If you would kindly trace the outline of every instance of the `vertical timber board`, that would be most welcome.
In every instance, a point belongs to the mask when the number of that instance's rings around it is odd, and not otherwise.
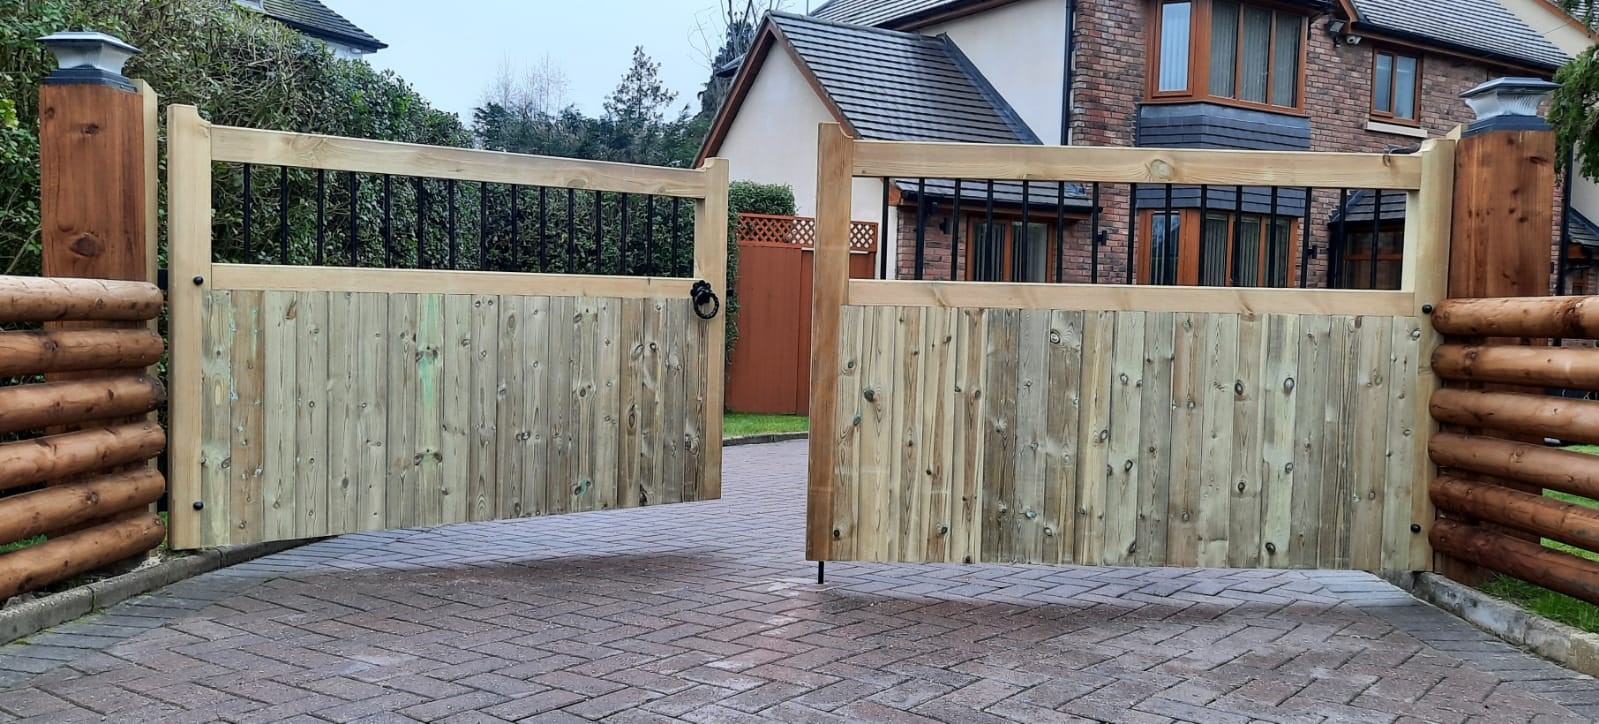
[[[715,320],[701,320],[690,308],[685,316],[687,328],[683,337],[684,350],[685,422],[683,439],[682,500],[686,502],[714,499],[720,495],[719,486],[711,477],[710,465],[712,441],[708,437],[710,417],[714,417],[709,387],[705,380],[709,337],[713,336],[711,328],[723,323],[721,315]]]
[[[414,371],[416,395],[412,427],[415,475],[409,488],[415,500],[414,518],[408,519],[406,527],[439,525],[444,522],[442,500],[443,483],[444,389],[445,304],[443,295],[426,294],[416,297],[416,366]]]
[[[1347,424],[1355,398],[1355,386],[1352,382],[1358,374],[1357,343],[1353,317],[1337,316],[1330,319],[1329,360],[1324,373],[1329,382],[1323,408],[1324,459],[1321,506],[1319,568],[1348,569],[1350,556],[1350,539],[1348,535],[1354,506],[1349,503],[1354,494],[1356,473],[1354,455],[1357,431]]]
[[[582,512],[599,510],[595,485],[598,457],[597,427],[600,422],[597,400],[597,376],[598,364],[596,342],[599,335],[598,324],[598,299],[589,296],[576,299],[573,320],[573,335],[571,339],[574,362],[569,402],[572,410],[571,445],[574,450],[574,468],[569,478],[570,496],[567,511]]]
[[[548,353],[545,370],[543,416],[550,421],[547,452],[548,475],[545,481],[546,515],[563,514],[571,510],[571,480],[576,469],[574,457],[576,451],[573,442],[576,423],[572,401],[577,365],[581,358],[575,343],[577,301],[570,297],[549,297],[548,326],[546,337]]]
[[[1172,313],[1151,313],[1146,315],[1142,405],[1139,412],[1142,422],[1138,453],[1138,513],[1135,564],[1141,566],[1158,566],[1166,563],[1172,465],[1173,373],[1175,361],[1175,337],[1176,315]]]
[[[337,486],[329,475],[329,400],[331,385],[329,375],[330,355],[327,331],[330,300],[334,295],[327,292],[308,292],[299,295],[296,323],[296,414],[295,463],[297,515],[294,538],[306,539],[330,535],[328,515],[329,500]],[[349,347],[350,337],[339,337],[339,347]]]
[[[1105,565],[1130,567],[1136,560],[1139,509],[1140,449],[1142,431],[1146,422],[1142,414],[1145,390],[1143,377],[1146,339],[1146,314],[1141,312],[1120,312],[1115,315],[1116,332],[1110,380],[1111,412],[1107,453],[1107,471],[1104,516],[1105,544],[1097,560]]]
[[[1270,315],[1266,317],[1265,364],[1261,378],[1260,395],[1264,413],[1263,423],[1261,480],[1262,494],[1262,563],[1269,568],[1291,568],[1293,497],[1297,470],[1295,466],[1295,415],[1299,381],[1299,317],[1295,315]]]
[[[1263,515],[1262,511],[1264,416],[1263,393],[1261,386],[1266,360],[1266,321],[1258,314],[1246,313],[1239,316],[1233,420],[1233,474],[1230,480],[1229,539],[1227,565],[1232,568],[1261,568]]]
[[[596,454],[594,480],[595,494],[600,510],[610,510],[619,507],[619,462],[621,414],[619,381],[622,362],[621,299],[603,298],[597,302],[597,338],[594,342],[597,356],[595,400],[598,407],[595,436]]]
[[[473,501],[469,493],[471,485],[471,437],[473,400],[472,369],[475,363],[473,318],[474,298],[467,295],[449,295],[444,298],[444,327],[442,413],[441,477],[438,493],[441,497],[441,522],[451,524],[469,521]]]
[[[232,413],[234,324],[231,291],[210,291],[203,294],[203,330],[200,401],[193,408],[202,415],[199,427],[200,443],[198,447],[199,475],[194,494],[187,498],[176,497],[180,491],[173,489],[174,517],[196,517],[194,547],[215,547],[229,544],[231,528]],[[200,510],[194,511],[193,502],[203,503]]]
[[[264,382],[261,392],[263,417],[263,452],[261,481],[263,514],[261,540],[289,540],[295,538],[296,500],[295,454],[296,446],[296,365],[297,355],[296,322],[298,302],[295,293],[280,291],[263,292],[262,323]]]
[[[1328,396],[1341,385],[1332,369],[1332,317],[1302,314],[1299,318],[1298,357],[1299,371],[1295,391],[1294,441],[1295,451],[1292,499],[1290,565],[1294,568],[1318,568],[1322,547],[1321,524],[1325,497],[1322,492],[1336,459],[1331,453],[1330,439],[1323,434],[1326,427],[1325,407]]]
[[[862,307],[846,307],[841,310],[836,417],[833,432],[833,486],[831,522],[831,555],[834,560],[859,560],[857,542],[860,535],[858,524],[860,501],[860,472],[859,468],[862,422],[861,415],[863,328],[866,315]]]
[[[349,292],[334,292],[327,296],[327,338],[336,342],[328,347],[326,402],[328,449],[326,472],[328,491],[325,518],[328,534],[361,531],[360,496],[363,471],[361,465],[366,443],[360,428],[362,402],[357,386],[362,380],[378,376],[372,370],[361,368],[359,350],[372,331],[361,327],[360,295]]]
[[[889,494],[891,482],[890,472],[893,453],[892,411],[890,405],[895,396],[891,349],[897,315],[894,307],[864,308],[865,323],[862,334],[865,362],[861,383],[862,389],[860,400],[862,416],[859,486],[859,560],[878,562],[893,561],[890,519],[892,501]]]
[[[896,325],[892,343],[893,370],[898,388],[892,403],[894,453],[892,457],[889,489],[896,522],[890,533],[894,540],[895,561],[920,563],[925,546],[921,532],[922,511],[919,507],[923,482],[918,468],[922,435],[921,412],[923,385],[923,307],[898,307],[896,311]]]
[[[1019,511],[1015,493],[1015,480],[1017,453],[1017,400],[1020,354],[1019,344],[1021,311],[1012,309],[991,309],[987,315],[987,348],[984,357],[984,418],[985,430],[983,443],[985,454],[981,485],[984,535],[980,561],[984,563],[1004,563],[1027,562],[1018,558],[1017,544]]]
[[[644,299],[619,299],[620,355],[620,366],[617,379],[619,391],[618,409],[619,413],[617,475],[617,507],[632,508],[641,506],[641,480],[639,474],[641,442],[641,415],[640,402],[642,361],[644,357],[643,330]]]
[[[685,372],[685,337],[693,332],[690,320],[697,319],[687,300],[668,300],[665,308],[666,318],[663,350],[664,356],[664,371],[662,407],[663,419],[661,439],[663,453],[661,471],[662,503],[683,503],[682,473],[686,464],[684,446],[687,424],[689,385]]]
[[[416,527],[420,521],[418,473],[418,450],[417,429],[420,359],[418,313],[418,294],[393,294],[388,296],[387,344],[388,364],[386,464],[385,468],[383,521],[378,529],[398,529]]]
[[[1199,557],[1198,515],[1200,503],[1200,486],[1204,432],[1202,404],[1205,398],[1207,315],[1179,314],[1175,321],[1175,329],[1172,396],[1176,408],[1172,417],[1171,447],[1172,453],[1168,517],[1169,521],[1165,564],[1170,566],[1193,567],[1198,565]]]
[[[956,507],[952,505],[955,467],[954,456],[956,420],[960,401],[956,377],[958,348],[959,310],[938,308],[927,310],[923,325],[927,351],[925,363],[926,375],[922,423],[924,438],[920,468],[925,475],[926,517],[924,528],[924,560],[935,562],[951,562],[953,519]],[[847,343],[851,332],[845,327],[844,339]]]
[[[500,479],[506,508],[501,510],[501,517],[512,518],[549,514],[553,500],[565,500],[554,496],[551,487],[554,437],[553,416],[564,411],[565,391],[553,398],[548,378],[558,366],[554,362],[560,352],[552,348],[555,298],[542,296],[502,297],[502,305],[515,308],[520,323],[510,342],[502,332],[502,344],[512,344],[511,350],[500,349],[501,365],[506,364],[507,354],[513,355],[519,370],[517,380],[520,389],[514,397],[518,409],[511,414],[517,425],[510,431],[502,429],[498,439],[505,451],[499,458],[513,457],[517,478],[510,482],[503,474]]]
[[[1357,319],[1358,350],[1357,355],[1358,372],[1353,381],[1355,404],[1345,419],[1347,424],[1357,421],[1355,455],[1356,484],[1350,501],[1354,513],[1347,533],[1351,539],[1350,566],[1358,570],[1381,571],[1384,511],[1388,498],[1388,437],[1390,422],[1393,319],[1389,317],[1370,316]]]
[[[1233,426],[1237,379],[1239,316],[1234,314],[1214,314],[1207,323],[1205,394],[1203,405],[1204,432],[1198,518],[1199,548],[1199,564],[1203,567],[1226,567],[1228,560],[1231,497],[1235,484],[1233,477],[1234,430]]]
[[[953,467],[958,485],[952,505],[952,540],[951,561],[973,563],[980,559],[983,536],[983,505],[981,472],[984,466],[983,429],[984,362],[987,345],[985,311],[978,309],[960,309],[957,313],[956,388],[957,406],[953,411],[955,418]],[[869,323],[863,331],[863,347],[870,343],[872,329]],[[861,461],[865,465],[865,436],[863,431]]]
[[[360,521],[356,530],[369,531],[392,527],[387,520],[389,455],[393,442],[389,437],[389,413],[391,388],[400,388],[400,382],[389,375],[393,331],[390,322],[390,295],[378,293],[356,294],[359,313],[357,366],[355,370],[358,414],[357,439],[361,447],[358,460]]]
[[[233,292],[232,297],[235,341],[232,349],[231,452],[230,530],[225,544],[236,545],[260,542],[264,537],[263,525],[262,478],[265,461],[263,392],[265,383],[265,350],[263,346],[263,294],[259,292]]]
[[[727,371],[726,348],[726,313],[703,323],[690,311],[689,318],[695,320],[702,353],[697,359],[703,361],[691,383],[694,390],[703,391],[700,466],[697,477],[697,500],[716,500],[722,498],[723,419]],[[706,280],[721,298],[728,298],[732,292],[728,283],[728,230],[730,165],[727,159],[711,158],[703,164],[707,193],[696,209],[695,262],[699,278]],[[850,216],[847,210],[844,217],[847,226]],[[835,348],[829,358],[837,358]],[[853,186],[846,182],[846,191]]]
[[[834,458],[835,421],[839,402],[833,381],[838,372],[834,367],[840,358],[840,328],[842,308],[848,302],[849,238],[853,184],[853,141],[838,124],[821,124],[818,129],[817,234],[814,257],[811,335],[809,464],[807,478],[806,556],[810,560],[826,561],[833,558],[830,551]],[[863,531],[863,539],[872,535]]]
[[[638,423],[638,449],[635,461],[635,475],[639,505],[653,505],[661,502],[661,480],[664,446],[660,438],[664,427],[661,399],[661,385],[665,378],[664,353],[666,315],[664,299],[650,299],[641,301],[640,344],[636,356]]]
[[[510,519],[522,517],[524,508],[523,491],[525,476],[522,453],[525,446],[525,437],[530,422],[527,417],[529,395],[536,396],[537,385],[524,380],[524,374],[530,374],[537,364],[539,355],[531,359],[526,353],[524,303],[527,298],[507,295],[499,298],[498,313],[496,420],[495,466],[497,483],[491,518]]]
[[[1080,411],[1078,453],[1078,492],[1076,501],[1075,542],[1074,560],[1083,564],[1093,564],[1101,560],[1105,542],[1104,520],[1110,463],[1109,450],[1112,403],[1112,376],[1116,330],[1114,312],[1088,312],[1084,314],[1082,380],[1083,403]]]
[[[228,542],[216,522],[227,518],[231,509],[228,499],[206,497],[216,492],[209,483],[228,457],[213,455],[219,449],[201,450],[207,444],[223,446],[206,421],[217,421],[203,410],[209,404],[205,368],[217,364],[213,356],[218,346],[205,341],[219,320],[207,315],[223,313],[216,303],[227,298],[214,296],[206,286],[180,283],[197,277],[209,281],[212,261],[212,173],[210,128],[193,106],[168,106],[169,178],[169,236],[171,278],[181,282],[173,285],[169,294],[171,345],[169,350],[171,390],[169,409],[171,474],[170,499],[180,503],[172,509],[170,543],[173,549],[185,550]],[[192,502],[204,502],[206,510],[194,511]],[[213,304],[209,313],[205,307],[208,297]]]
[[[1045,533],[1047,513],[1045,482],[1048,455],[1047,424],[1051,393],[1048,377],[1049,340],[1052,317],[1050,310],[1024,310],[1019,314],[1018,370],[1016,398],[1014,470],[1012,480],[1013,519],[1016,536],[1013,551],[1015,561],[1038,564],[1044,560],[1045,548],[1053,542]]]
[[[1386,485],[1382,522],[1382,536],[1380,569],[1384,571],[1412,571],[1411,541],[1416,535],[1411,532],[1411,523],[1422,523],[1414,517],[1414,487],[1426,487],[1428,481],[1413,478],[1416,456],[1428,456],[1421,443],[1425,439],[1417,425],[1415,399],[1420,381],[1418,367],[1424,324],[1413,317],[1392,318],[1391,359],[1388,374],[1388,431],[1386,443],[1385,467],[1382,478]]]
[[[470,402],[469,470],[466,493],[468,510],[467,519],[471,521],[486,521],[496,518],[498,474],[497,469],[498,435],[499,346],[500,340],[499,319],[501,298],[492,294],[471,297]]]
[[[1083,382],[1082,368],[1084,314],[1079,311],[1052,310],[1050,314],[1047,358],[1048,404],[1046,419],[1044,482],[1044,523],[1046,536],[1042,561],[1049,564],[1069,564],[1075,562],[1076,499],[1078,475],[1078,435],[1081,413]]]

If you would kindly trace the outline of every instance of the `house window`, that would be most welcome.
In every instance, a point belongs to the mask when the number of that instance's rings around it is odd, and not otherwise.
[[[1051,272],[1055,253],[1051,246],[1051,224],[1031,223],[1025,225],[1018,221],[995,221],[992,225],[985,221],[973,221],[967,228],[971,243],[967,246],[966,277],[972,281],[1011,282],[1048,282],[1054,276]]]
[[[1144,212],[1142,222],[1148,231],[1142,234],[1139,279],[1145,284],[1189,286],[1289,287],[1297,284],[1299,218],[1212,211],[1204,213],[1202,225],[1200,210],[1189,209],[1170,213]]]
[[[1302,107],[1303,57],[1308,18],[1295,12],[1230,0],[1164,0],[1160,3],[1151,55],[1153,59],[1151,94],[1154,99],[1211,99],[1244,105],[1296,110]]]
[[[1346,231],[1339,274],[1339,289],[1358,289],[1397,290],[1401,287],[1404,241],[1404,223],[1383,223],[1375,234],[1369,229]]]
[[[1385,51],[1374,52],[1372,111],[1373,117],[1383,120],[1413,123],[1417,121],[1421,78],[1419,58]]]

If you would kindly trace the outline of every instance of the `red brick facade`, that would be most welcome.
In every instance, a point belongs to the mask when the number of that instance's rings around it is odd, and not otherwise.
[[[1356,46],[1338,42],[1324,30],[1325,16],[1314,21],[1308,34],[1304,112],[1310,119],[1312,152],[1379,152],[1418,145],[1420,138],[1369,130],[1374,52],[1379,49],[1395,50],[1421,58],[1420,126],[1436,138],[1474,118],[1459,94],[1494,77],[1529,74],[1529,70],[1502,67],[1450,54],[1391,44],[1371,36]],[[1135,146],[1139,109],[1145,98],[1148,14],[1152,6],[1148,0],[1078,0],[1072,135],[1074,145]],[[1102,225],[1110,236],[1101,251],[1101,282],[1117,282],[1125,280],[1129,233],[1127,186],[1104,186]],[[1338,190],[1319,190],[1313,198],[1311,217],[1313,258],[1306,262],[1312,287],[1325,284],[1331,233],[1327,226],[1338,204]],[[1089,263],[1087,221],[1074,228],[1068,226],[1067,281],[1087,280]],[[926,278],[949,278],[949,235],[936,228],[942,218],[934,217],[928,233]],[[899,278],[914,278],[915,209],[901,209],[898,255]]]

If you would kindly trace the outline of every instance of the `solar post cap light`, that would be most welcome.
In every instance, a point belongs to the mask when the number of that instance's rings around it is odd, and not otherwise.
[[[1546,130],[1550,127],[1539,115],[1540,106],[1560,85],[1542,79],[1526,77],[1507,77],[1491,80],[1463,93],[1461,97],[1478,117],[1467,129],[1467,133],[1476,133],[1491,130]]]
[[[37,39],[57,58],[59,67],[45,79],[45,83],[54,85],[85,84],[109,85],[132,91],[134,86],[121,74],[126,62],[141,51],[118,38],[101,32],[82,31],[57,32]]]

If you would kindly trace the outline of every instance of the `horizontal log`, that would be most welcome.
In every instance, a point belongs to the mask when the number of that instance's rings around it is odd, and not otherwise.
[[[1532,534],[1584,549],[1599,551],[1599,509],[1585,507],[1489,483],[1470,481],[1442,475],[1430,484],[1431,499],[1438,508],[1470,518],[1491,522],[1513,530]]]
[[[73,371],[134,369],[148,367],[158,362],[166,345],[155,329],[91,329],[0,332],[0,376],[14,376]]]
[[[1459,381],[1592,390],[1599,390],[1599,349],[1497,345],[1473,346],[1452,344],[1439,347],[1434,354],[1432,366],[1435,373],[1443,379]]]
[[[153,422],[142,422],[80,431],[3,444],[0,448],[0,492],[10,489],[38,483],[51,482],[141,462],[154,458],[165,448],[167,437],[161,427]]]
[[[1539,395],[1503,392],[1488,392],[1445,388],[1436,391],[1431,399],[1430,408],[1433,418],[1442,423],[1471,428],[1484,428],[1574,442],[1599,443],[1599,402]]]
[[[1437,552],[1595,604],[1599,604],[1599,563],[1547,548],[1537,543],[1521,540],[1451,520],[1435,521],[1429,538]]]
[[[1472,337],[1560,338],[1599,338],[1599,297],[1531,297],[1515,298],[1453,299],[1440,303],[1432,316],[1434,328],[1446,335]]]
[[[165,529],[159,516],[145,511],[136,511],[119,516],[104,524],[49,540],[43,543],[0,555],[0,601],[19,594],[36,590],[71,577],[122,561],[157,547],[165,537]]]
[[[80,482],[46,488],[28,493],[0,499],[0,545],[6,544],[65,529],[146,506],[158,500],[165,489],[165,480],[159,472],[149,467],[105,475]]]
[[[1599,456],[1495,438],[1447,433],[1433,435],[1429,443],[1430,458],[1439,466],[1448,469],[1456,469],[1540,488],[1545,488],[1599,500]]]
[[[162,292],[155,285],[143,282],[79,279],[0,276],[0,322],[93,321],[141,321],[153,319],[159,315],[164,303]]]
[[[145,375],[128,375],[119,377],[80,380],[0,388],[0,433],[8,433],[139,415],[153,410],[165,401],[165,388],[158,379]]]

